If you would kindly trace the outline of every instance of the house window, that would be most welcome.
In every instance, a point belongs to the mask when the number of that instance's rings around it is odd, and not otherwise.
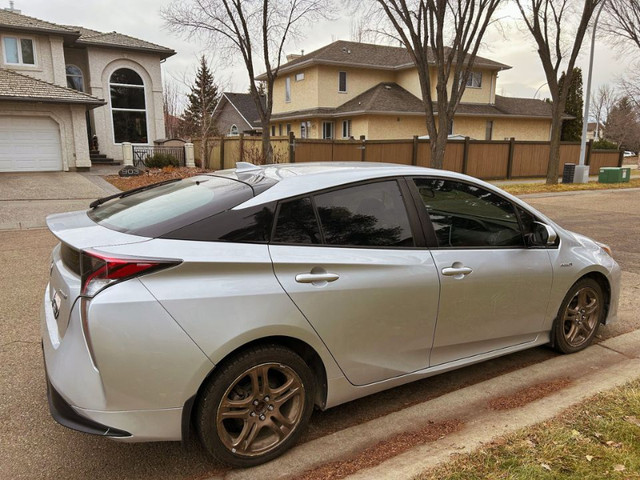
[[[83,92],[84,88],[83,73],[79,68],[74,65],[67,65],[66,69],[67,87],[78,91]]]
[[[291,100],[291,78],[286,76],[285,81],[285,102],[290,102]]]
[[[275,125],[272,125],[271,128],[271,136],[276,136],[276,129]]]
[[[114,138],[115,143],[129,142],[134,143],[148,143],[146,112],[145,87],[142,79],[135,71],[125,68],[114,71],[110,78],[110,93]]]
[[[490,120],[486,122],[485,140],[492,140],[493,122],[494,121]]]
[[[282,136],[283,134],[283,125],[281,124],[279,124],[279,136]]]
[[[308,122],[301,122],[300,129],[300,137],[303,138],[309,138],[310,124],[310,122],[306,121]]]
[[[481,88],[482,84],[482,73],[480,72],[475,72],[471,71],[467,80],[466,87],[477,88]]]
[[[287,123],[286,126],[286,131],[287,135],[289,135],[292,129],[292,127],[290,123]]]
[[[239,134],[238,127],[234,124],[232,125],[231,125],[229,133],[230,136],[238,136]]]
[[[35,65],[35,58],[34,41],[29,38],[25,38],[5,36],[3,37],[4,51],[4,59],[6,64],[12,64]]]
[[[323,122],[323,139],[333,139],[334,135],[333,130],[334,126],[333,122]]]
[[[342,121],[342,138],[347,138],[351,137],[351,120],[346,120]]]
[[[347,74],[348,73],[340,71],[342,72],[339,72],[339,87],[338,91],[341,93],[346,93],[347,91]]]
[[[295,76],[295,80],[296,82],[303,81],[305,77],[305,74],[303,73],[297,73]]]

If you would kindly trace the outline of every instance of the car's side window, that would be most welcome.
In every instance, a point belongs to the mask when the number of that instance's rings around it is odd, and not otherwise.
[[[330,245],[351,246],[404,247],[411,247],[415,245],[403,197],[397,181],[389,180],[344,188],[313,196],[318,213],[325,242]]]
[[[467,183],[449,180],[426,179],[413,179],[432,222],[439,248],[489,247],[524,247],[524,240],[513,205],[507,200],[483,188]]]
[[[281,203],[279,210],[272,243],[299,244],[320,244],[321,242],[317,220],[310,199],[307,197]]]

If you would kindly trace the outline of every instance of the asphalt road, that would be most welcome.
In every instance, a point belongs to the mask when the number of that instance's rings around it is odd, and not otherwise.
[[[203,479],[224,470],[208,459],[194,439],[184,448],[177,443],[121,444],[67,430],[54,422],[48,413],[41,353],[38,316],[41,298],[47,280],[50,250],[57,242],[46,230],[22,230],[18,231],[0,231],[0,289],[2,293],[0,304],[0,418],[3,430],[0,440],[0,478],[127,479],[131,478],[176,479]],[[623,270],[623,292],[620,321],[601,330],[600,337],[605,338],[640,328],[640,250],[637,246],[640,235],[640,191],[630,191],[587,193],[527,198],[530,203],[566,227],[610,244]],[[501,358],[377,394],[327,411],[315,413],[306,440],[330,433],[486,379],[555,356],[549,349],[542,347]]]

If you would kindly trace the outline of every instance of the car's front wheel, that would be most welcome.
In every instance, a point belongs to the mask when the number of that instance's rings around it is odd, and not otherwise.
[[[206,387],[198,404],[197,425],[201,440],[208,452],[222,462],[239,467],[250,467],[270,460],[280,455],[294,444],[304,430],[312,413],[315,383],[312,373],[301,357],[291,350],[276,345],[256,347],[243,352],[224,365]]]
[[[601,285],[591,278],[584,278],[575,283],[565,297],[554,325],[554,347],[562,353],[572,353],[582,350],[591,344],[605,313],[604,297]]]

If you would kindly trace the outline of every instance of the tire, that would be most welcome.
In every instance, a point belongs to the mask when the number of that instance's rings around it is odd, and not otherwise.
[[[280,455],[294,445],[305,430],[313,410],[315,389],[314,375],[302,358],[292,351],[276,344],[251,348],[239,354],[223,365],[205,388],[198,402],[196,424],[201,441],[208,453],[221,462],[237,467],[251,467],[268,461]]]
[[[590,278],[584,278],[575,283],[564,298],[554,325],[552,335],[554,348],[561,353],[573,353],[583,350],[591,344],[604,317],[605,311],[604,296],[602,288],[598,282]]]

